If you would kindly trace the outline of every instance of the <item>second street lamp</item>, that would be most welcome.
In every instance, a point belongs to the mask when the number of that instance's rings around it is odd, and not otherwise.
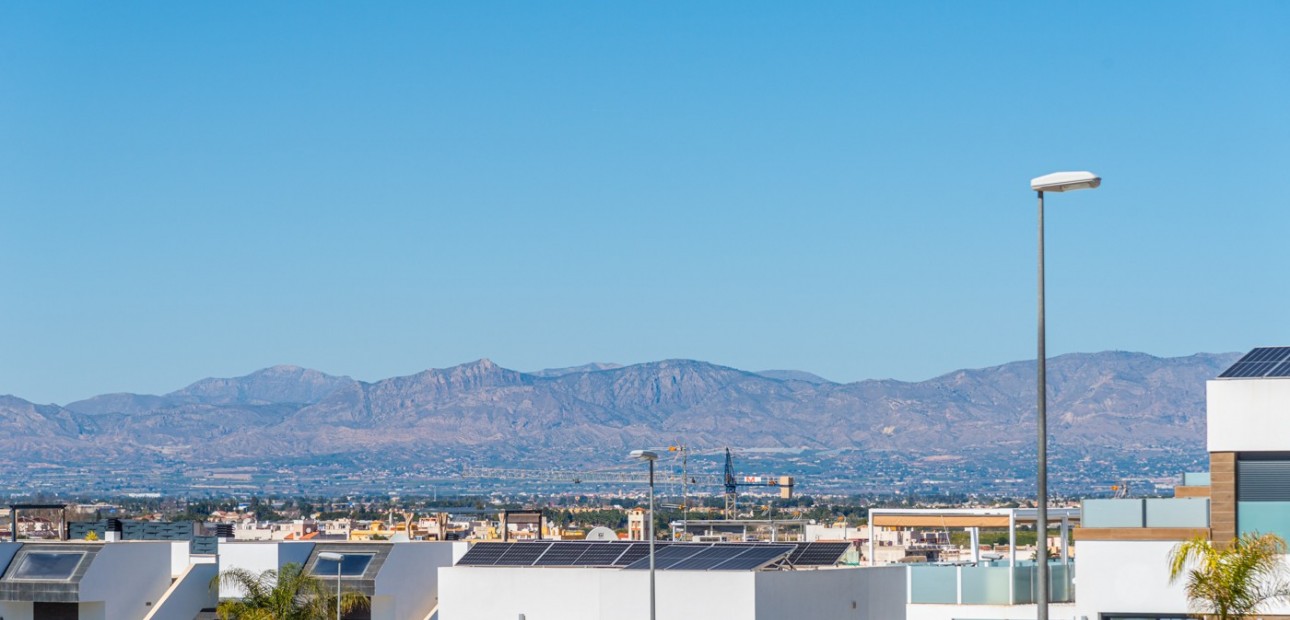
[[[647,450],[634,450],[630,453],[630,457],[647,461],[649,465],[649,508],[646,528],[648,532],[649,552],[649,620],[655,620],[656,614],[655,579],[654,516],[654,474],[655,462],[658,458],[658,453]]]
[[[337,580],[336,609],[336,616],[337,620],[341,620],[341,588],[342,566],[345,555],[333,552],[320,552],[317,558],[321,561],[335,561],[337,568],[336,576]]]
[[[1044,238],[1044,192],[1062,192],[1098,188],[1102,179],[1089,171],[1074,172],[1058,172],[1031,179],[1031,187],[1038,195],[1038,319],[1037,384],[1037,423],[1038,433],[1036,521],[1037,542],[1036,547],[1036,587],[1037,620],[1048,620],[1049,579],[1047,557],[1047,436],[1046,413],[1046,360]]]

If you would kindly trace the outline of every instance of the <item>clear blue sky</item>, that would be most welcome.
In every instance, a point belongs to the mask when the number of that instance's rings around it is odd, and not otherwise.
[[[1092,169],[1106,179],[1101,190],[1054,196],[1049,202],[1049,352],[1125,349],[1169,356],[1290,343],[1290,182],[1290,3],[815,3],[250,3],[28,3],[0,4],[0,392],[59,404],[109,391],[166,392],[206,376],[233,376],[285,362],[369,380],[487,357],[520,370],[602,361],[628,363],[685,356],[749,369],[797,368],[838,380],[891,377],[910,380],[1034,356],[1035,206],[1028,179],[1058,169]]]

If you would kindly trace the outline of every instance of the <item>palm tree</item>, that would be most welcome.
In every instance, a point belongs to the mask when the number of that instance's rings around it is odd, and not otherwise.
[[[220,602],[216,611],[220,620],[330,620],[336,617],[336,592],[317,578],[305,572],[300,564],[290,563],[283,566],[280,571],[268,570],[258,574],[239,568],[224,571],[213,580],[212,588],[221,584],[238,588],[244,593],[242,599],[228,599]],[[339,602],[342,614],[367,606],[368,598],[359,593],[351,591],[342,594]]]
[[[1185,575],[1185,587],[1190,606],[1195,611],[1210,614],[1219,620],[1227,620],[1258,612],[1265,604],[1290,598],[1290,587],[1285,580],[1285,568],[1281,556],[1287,552],[1286,542],[1277,535],[1252,533],[1241,535],[1224,548],[1218,548],[1203,535],[1178,544],[1169,555],[1170,583],[1175,583]]]

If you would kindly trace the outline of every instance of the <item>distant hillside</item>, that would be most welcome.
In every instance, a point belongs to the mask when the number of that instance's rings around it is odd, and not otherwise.
[[[1035,363],[1017,362],[989,368],[960,370],[921,382],[885,380],[838,384],[798,371],[749,372],[692,360],[670,360],[625,366],[602,364],[526,373],[506,369],[486,360],[368,383],[298,367],[278,366],[236,378],[206,379],[166,395],[109,394],[61,406],[33,404],[12,396],[0,399],[0,451],[56,462],[211,464],[252,460],[272,464],[345,455],[368,462],[443,461],[484,464],[535,461],[556,465],[620,462],[617,456],[632,447],[669,445],[679,437],[692,447],[801,448],[812,450],[851,450],[870,455],[898,454],[912,458],[968,452],[1017,460],[1033,444]],[[1200,354],[1172,359],[1125,352],[1062,355],[1050,361],[1050,424],[1055,453],[1064,445],[1085,455],[1123,455],[1145,450],[1199,454],[1204,442],[1204,384],[1236,359],[1237,354]]]

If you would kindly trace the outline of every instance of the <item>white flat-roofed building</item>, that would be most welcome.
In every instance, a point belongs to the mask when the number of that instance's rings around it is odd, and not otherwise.
[[[1207,446],[1210,456],[1210,473],[1206,476],[1187,474],[1171,499],[1088,500],[1084,504],[1084,526],[1074,532],[1078,549],[1076,606],[1080,620],[1119,620],[1123,618],[1171,619],[1188,617],[1188,603],[1182,583],[1169,584],[1166,557],[1179,542],[1204,535],[1220,545],[1244,533],[1273,533],[1290,539],[1290,347],[1255,348],[1207,384]],[[1268,606],[1265,617],[1290,617],[1290,603]]]
[[[656,601],[658,618],[720,618],[734,620],[903,620],[905,577],[902,567],[833,568],[850,543],[825,543],[815,555],[816,566],[807,563],[812,551],[806,544],[656,543]],[[593,542],[555,541],[551,542],[479,543],[455,566],[440,569],[440,620],[477,620],[521,617],[527,620],[647,620],[649,616],[649,579],[647,542]],[[801,556],[796,567],[787,563],[794,554]]]
[[[339,566],[342,588],[347,591],[356,591],[369,598],[369,607],[348,617],[353,620],[424,620],[434,613],[439,603],[440,591],[437,568],[449,566],[466,552],[468,544],[463,542],[357,542],[227,541],[220,544],[219,549],[222,569],[241,568],[258,574],[266,570],[279,570],[288,564],[297,564],[332,588],[336,587],[338,563],[319,557],[323,553],[335,553],[344,557]],[[242,593],[235,588],[221,583],[219,594],[221,598],[238,598]]]
[[[174,545],[168,541],[125,541],[118,542],[0,543],[0,618],[8,620],[191,620],[203,610],[214,606],[214,597],[209,585],[217,570],[213,557],[199,558],[184,564],[176,575],[173,567]]]

